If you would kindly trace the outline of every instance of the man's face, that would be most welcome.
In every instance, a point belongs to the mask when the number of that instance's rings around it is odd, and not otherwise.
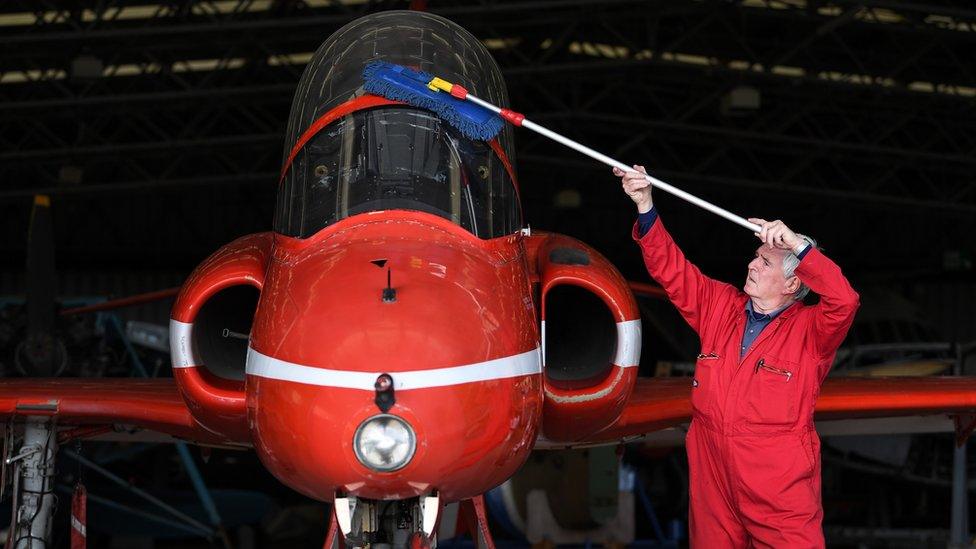
[[[748,265],[747,278],[743,288],[744,292],[751,297],[763,300],[777,300],[782,298],[786,293],[787,280],[783,272],[783,261],[787,251],[768,247],[762,244],[756,251],[754,259]]]

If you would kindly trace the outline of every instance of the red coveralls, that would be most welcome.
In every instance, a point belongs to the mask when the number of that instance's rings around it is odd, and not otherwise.
[[[794,273],[821,298],[814,307],[795,302],[766,326],[741,361],[739,357],[746,321],[745,307],[749,297],[734,286],[708,278],[686,259],[658,218],[645,236],[639,238],[636,225],[633,236],[639,242],[649,274],[663,286],[674,305],[699,336],[702,348],[696,364],[692,393],[693,417],[686,441],[690,475],[690,539],[692,547],[708,548],[743,547],[823,547],[821,489],[820,442],[813,424],[814,405],[838,347],[852,323],[860,299],[836,265],[815,248],[808,251]]]

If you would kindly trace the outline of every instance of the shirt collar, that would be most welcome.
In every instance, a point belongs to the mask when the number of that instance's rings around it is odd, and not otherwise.
[[[751,299],[746,301],[746,310],[747,318],[752,321],[770,321],[775,318],[785,310],[793,303],[788,303],[779,309],[768,314],[766,314],[754,311]]]

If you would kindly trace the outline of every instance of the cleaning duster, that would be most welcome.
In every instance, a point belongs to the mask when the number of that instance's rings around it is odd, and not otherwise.
[[[400,101],[416,107],[432,111],[466,136],[472,139],[486,141],[493,139],[501,130],[504,124],[499,116],[487,109],[429,88],[427,84],[435,78],[431,75],[405,67],[385,62],[372,62],[363,71],[365,91],[391,100]]]
[[[490,140],[499,133],[503,125],[502,119],[516,126],[529,129],[610,166],[626,171],[635,171],[633,168],[529,120],[523,114],[496,106],[469,93],[465,88],[429,74],[386,62],[377,61],[369,64],[363,71],[364,89],[368,92],[434,112],[469,138],[480,140]],[[737,215],[649,175],[644,174],[645,178],[657,188],[670,193],[746,228],[757,234],[762,228]]]

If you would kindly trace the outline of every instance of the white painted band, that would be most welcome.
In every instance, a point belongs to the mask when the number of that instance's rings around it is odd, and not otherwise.
[[[193,324],[181,322],[171,318],[169,331],[170,337],[171,362],[173,368],[183,368],[201,366],[202,361],[193,347],[192,334]]]
[[[517,355],[461,366],[401,372],[388,372],[393,378],[395,391],[458,385],[467,383],[497,380],[541,373],[540,348],[536,348]],[[312,385],[373,391],[377,377],[384,371],[364,372],[326,369],[291,363],[265,355],[249,347],[247,357],[246,374],[264,378],[302,383]]]
[[[541,358],[543,366],[545,366],[546,354],[546,321],[542,319],[541,324]]]
[[[75,515],[71,515],[71,522],[72,528],[78,532],[82,537],[87,537],[86,525],[81,522]]]
[[[618,366],[626,368],[638,366],[640,358],[641,346],[641,321],[638,319],[617,323],[617,341],[616,352],[613,363]]]
[[[625,368],[637,366],[639,362],[641,349],[641,321],[637,318],[636,320],[626,321],[616,323],[617,338],[616,351],[613,360],[613,364]],[[543,364],[545,360],[546,338],[546,321],[542,320],[541,325],[542,348]]]

